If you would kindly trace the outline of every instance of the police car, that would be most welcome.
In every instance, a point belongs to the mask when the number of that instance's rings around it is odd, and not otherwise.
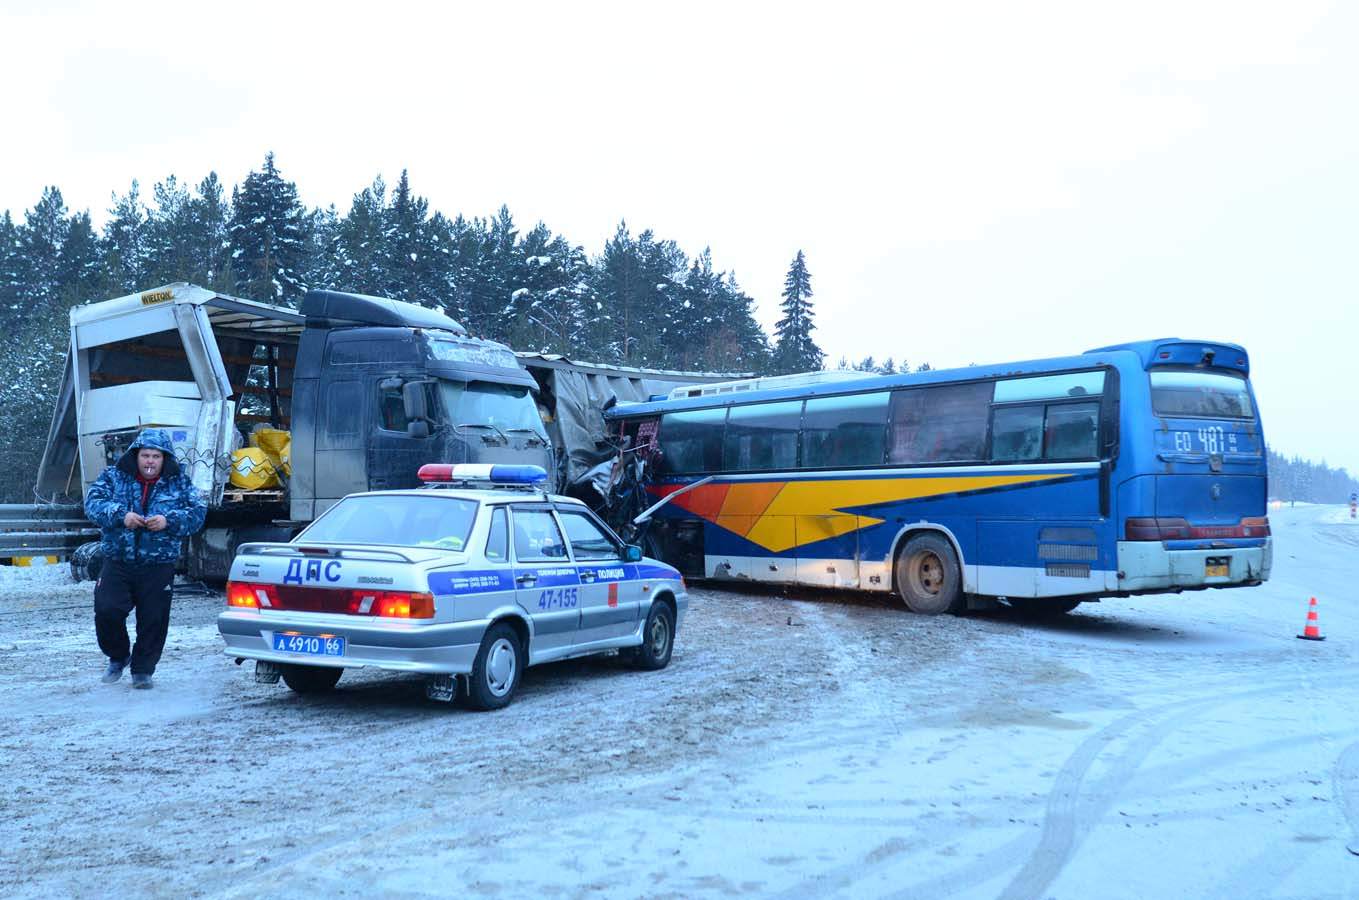
[[[642,556],[639,547],[625,544],[580,501],[541,491],[546,472],[535,466],[430,464],[420,468],[421,489],[353,494],[338,502],[290,542],[242,544],[228,576],[227,609],[217,619],[228,657],[255,660],[255,680],[275,684],[280,678],[297,693],[333,689],[345,668],[365,667],[427,674],[426,694],[433,699],[450,700],[457,696],[476,709],[495,709],[509,704],[528,665],[617,650],[642,669],[664,669],[671,657],[676,631],[688,605],[684,582],[674,568]]]

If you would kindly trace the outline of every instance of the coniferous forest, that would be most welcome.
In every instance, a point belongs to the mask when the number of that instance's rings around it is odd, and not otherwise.
[[[295,306],[308,288],[319,287],[385,296],[442,309],[477,335],[502,341],[515,349],[559,353],[581,360],[649,368],[763,374],[818,370],[826,358],[815,340],[812,278],[804,252],[797,250],[788,269],[773,341],[754,318],[754,302],[729,271],[716,269],[708,248],[694,256],[648,229],[636,233],[623,221],[595,254],[541,223],[522,228],[505,206],[486,218],[444,214],[415,192],[405,171],[393,187],[378,178],[355,194],[347,210],[306,208],[270,153],[239,185],[229,188],[212,172],[193,186],[170,175],[144,195],[138,182],[113,197],[104,226],[96,231],[89,211],[71,212],[56,186],[45,188],[35,205],[18,216],[6,210],[0,218],[0,430],[6,437],[5,466],[0,471],[0,501],[29,502],[68,342],[69,308],[181,280],[258,301]],[[1271,496],[1337,503],[1359,486],[1346,472],[1271,455]],[[851,367],[876,372],[910,371],[905,361],[866,358]]]

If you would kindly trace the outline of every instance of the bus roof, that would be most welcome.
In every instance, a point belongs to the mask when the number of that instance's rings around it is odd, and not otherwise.
[[[793,399],[992,378],[1042,374],[1047,372],[1120,364],[1126,368],[1136,365],[1144,369],[1157,365],[1200,365],[1207,359],[1210,364],[1236,369],[1248,374],[1248,356],[1240,345],[1220,342],[1185,341],[1178,338],[1162,338],[1093,349],[1079,355],[890,375],[865,374],[862,378],[807,385],[685,398],[619,404],[605,413],[606,419],[618,419],[680,410],[741,405],[755,402]]]

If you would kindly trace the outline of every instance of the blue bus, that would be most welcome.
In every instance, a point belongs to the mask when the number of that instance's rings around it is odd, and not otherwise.
[[[1238,345],[1169,338],[1107,347],[1069,357],[886,376],[804,376],[678,388],[665,399],[618,405],[607,414],[611,432],[623,441],[650,508],[641,516],[648,552],[673,564],[688,578],[895,592],[914,613],[935,614],[993,605],[989,597],[1037,614],[1067,612],[1083,601],[1140,594],[1257,585],[1268,579],[1271,563],[1264,438],[1249,378],[1248,353]]]

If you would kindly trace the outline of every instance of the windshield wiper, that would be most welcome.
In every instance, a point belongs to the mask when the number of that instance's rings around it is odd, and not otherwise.
[[[488,423],[481,422],[479,423],[461,423],[454,426],[455,430],[467,428],[482,428],[492,430],[507,446],[510,442],[507,434],[495,425]]]
[[[534,429],[526,427],[514,427],[503,430],[508,434],[519,433],[525,433],[531,435],[546,447],[548,440],[546,436]]]

